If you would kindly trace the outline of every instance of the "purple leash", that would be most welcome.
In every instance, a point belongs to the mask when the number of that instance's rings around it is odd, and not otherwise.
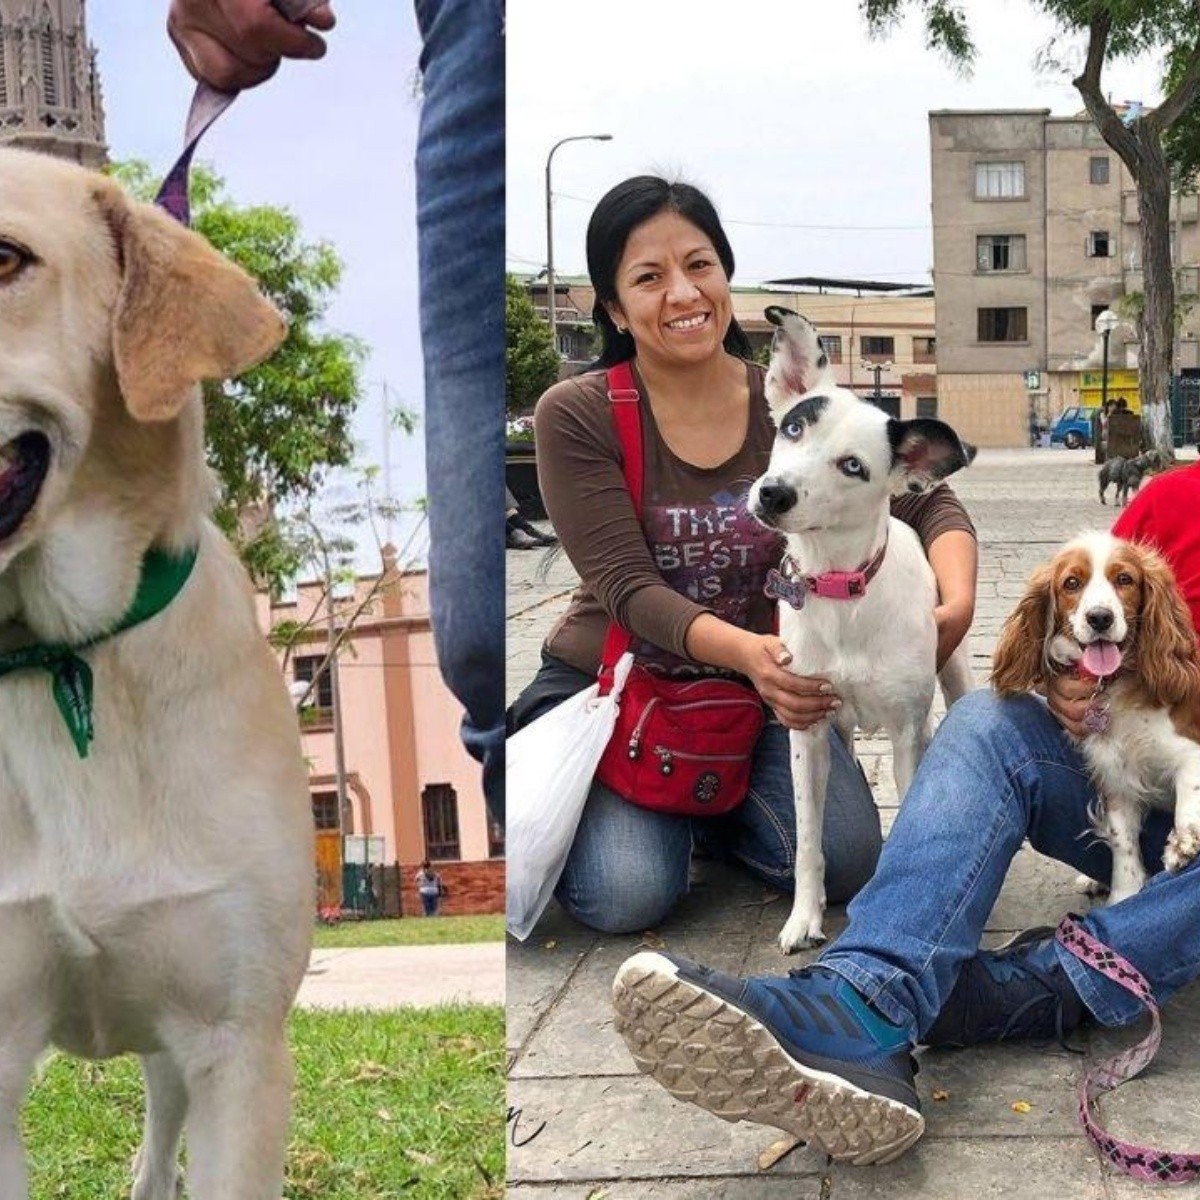
[[[1066,916],[1056,931],[1056,940],[1082,962],[1115,982],[1141,1000],[1151,1015],[1151,1029],[1143,1040],[1086,1071],[1079,1090],[1078,1117],[1088,1137],[1115,1167],[1134,1178],[1145,1181],[1173,1184],[1185,1183],[1200,1178],[1200,1153],[1170,1152],[1122,1141],[1106,1131],[1093,1114],[1097,1098],[1134,1078],[1154,1059],[1161,1041],[1161,1023],[1158,1005],[1146,980],[1128,961],[1089,934],[1073,916]]]
[[[185,128],[183,152],[167,174],[154,202],[186,226],[190,226],[188,183],[190,167],[197,146],[204,134],[237,97],[237,92],[222,92],[204,83],[199,83],[194,94]],[[274,7],[290,21],[299,22],[309,12],[326,0],[271,0]]]

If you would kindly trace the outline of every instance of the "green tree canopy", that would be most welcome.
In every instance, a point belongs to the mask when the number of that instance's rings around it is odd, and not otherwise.
[[[557,381],[560,362],[558,354],[552,342],[548,324],[539,317],[525,287],[511,275],[506,275],[506,410],[511,414],[519,413],[531,407],[545,390]]]
[[[224,181],[205,166],[193,166],[190,192],[193,228],[250,273],[288,319],[288,337],[271,359],[232,382],[205,385],[206,439],[209,462],[220,480],[221,496],[215,515],[258,583],[274,585],[295,574],[301,556],[282,533],[273,515],[285,505],[304,502],[319,488],[329,468],[349,465],[354,451],[350,423],[360,396],[365,344],[352,336],[322,329],[322,321],[341,280],[342,264],[329,243],[305,241],[299,220],[284,207],[239,205],[226,194]],[[137,199],[152,200],[160,183],[144,162],[118,163],[111,172]]]
[[[1173,450],[1168,400],[1176,306],[1169,236],[1170,190],[1188,161],[1184,148],[1172,149],[1191,121],[1200,120],[1196,112],[1200,96],[1200,0],[1030,0],[1057,21],[1058,32],[1050,46],[1042,48],[1039,58],[1048,65],[1065,61],[1058,45],[1068,39],[1086,38],[1086,60],[1074,84],[1098,132],[1127,166],[1137,188],[1144,292],[1139,327],[1139,386],[1153,444],[1169,453]],[[964,14],[953,0],[862,0],[862,8],[872,33],[886,33],[910,7],[923,14],[929,45],[966,71],[977,53]],[[1101,79],[1104,66],[1113,59],[1152,51],[1162,52],[1168,62],[1164,98],[1155,108],[1123,121],[1104,94]]]

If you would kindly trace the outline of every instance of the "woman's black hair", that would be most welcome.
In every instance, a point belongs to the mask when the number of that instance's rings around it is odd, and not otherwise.
[[[734,256],[716,210],[706,195],[694,186],[681,182],[671,183],[661,177],[646,175],[629,178],[608,191],[600,200],[589,221],[586,240],[588,270],[595,294],[593,321],[601,336],[600,356],[586,369],[602,369],[635,357],[636,347],[631,333],[618,331],[605,305],[616,301],[616,272],[630,234],[639,225],[662,212],[675,212],[699,228],[711,241],[728,279],[733,277]],[[752,357],[751,345],[735,318],[724,336],[724,348],[730,354],[744,358]]]

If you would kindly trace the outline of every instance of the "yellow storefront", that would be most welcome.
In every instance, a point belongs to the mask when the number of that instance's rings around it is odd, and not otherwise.
[[[1141,404],[1139,389],[1138,370],[1126,368],[1110,368],[1108,372],[1107,395],[1110,400],[1124,398],[1132,411],[1140,414]],[[1099,408],[1102,401],[1103,389],[1103,371],[1083,371],[1078,373],[1077,384],[1078,403],[1082,406]]]

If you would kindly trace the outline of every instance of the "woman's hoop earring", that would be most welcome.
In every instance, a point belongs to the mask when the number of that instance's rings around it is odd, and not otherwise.
[[[627,331],[626,327],[619,324],[615,324],[615,328],[619,334],[624,335]]]

